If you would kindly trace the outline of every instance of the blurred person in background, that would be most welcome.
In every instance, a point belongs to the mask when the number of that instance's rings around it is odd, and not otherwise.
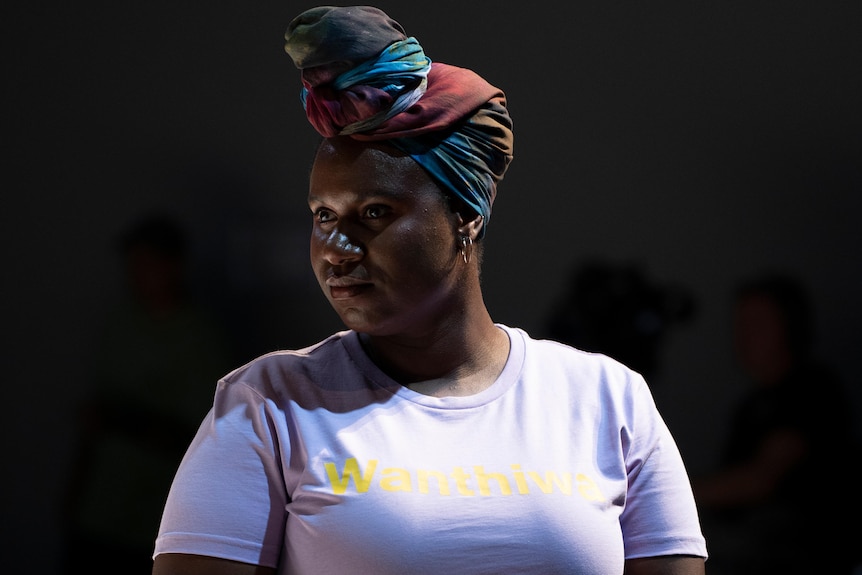
[[[710,547],[710,575],[783,574],[849,574],[859,542],[851,527],[858,522],[858,512],[859,450],[853,435],[853,421],[849,398],[836,373],[813,354],[815,316],[808,290],[791,274],[770,273],[741,282],[733,294],[732,329],[734,357],[752,386],[734,407],[718,470],[693,479],[693,487]]]
[[[560,297],[551,309],[545,326],[549,338],[588,351],[600,352],[614,358],[640,373],[653,384],[661,368],[661,348],[672,328],[690,321],[696,312],[696,302],[688,290],[678,285],[660,285],[650,280],[640,265],[630,263],[621,265],[599,260],[591,260],[582,263],[573,269]]]
[[[66,573],[151,573],[152,540],[171,480],[187,444],[212,401],[215,380],[234,360],[222,326],[215,316],[198,303],[188,286],[188,240],[184,228],[172,217],[158,212],[141,217],[120,236],[118,248],[125,276],[126,296],[119,305],[109,310],[90,367],[91,390],[81,405],[76,451],[63,517],[66,535]],[[101,561],[91,561],[95,552]]]

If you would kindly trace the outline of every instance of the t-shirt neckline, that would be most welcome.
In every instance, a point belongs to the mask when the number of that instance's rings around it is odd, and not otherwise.
[[[509,355],[503,370],[492,385],[476,394],[465,396],[434,397],[417,392],[400,384],[388,376],[372,361],[363,348],[357,332],[349,330],[341,340],[351,359],[367,379],[374,385],[386,390],[396,397],[418,404],[437,409],[465,409],[479,407],[495,400],[507,392],[518,379],[523,366],[525,354],[524,334],[519,330],[497,323],[496,326],[508,334],[510,345]]]

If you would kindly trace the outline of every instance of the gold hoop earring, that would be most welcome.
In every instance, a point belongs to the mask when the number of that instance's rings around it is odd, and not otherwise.
[[[467,264],[470,262],[472,254],[472,249],[473,241],[471,237],[467,236],[461,236],[460,240],[461,246],[460,251],[465,264]]]

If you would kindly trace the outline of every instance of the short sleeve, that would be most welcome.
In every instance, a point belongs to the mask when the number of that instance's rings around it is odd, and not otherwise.
[[[168,495],[154,553],[182,553],[206,555],[272,567],[277,565],[283,543],[287,497],[281,465],[284,455],[280,450],[272,403],[241,382],[228,383],[222,380],[217,390],[214,403],[181,462]]]
[[[689,478],[676,443],[657,409],[648,387],[641,377],[633,382],[629,427],[623,431],[628,434],[628,451],[625,455],[628,480],[628,488],[625,507],[620,519],[624,538],[626,558],[634,558],[673,554],[682,554],[706,557],[706,547]]]

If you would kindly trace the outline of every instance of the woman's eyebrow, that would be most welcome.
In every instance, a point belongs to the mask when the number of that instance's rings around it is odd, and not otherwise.
[[[395,201],[403,200],[410,194],[401,189],[396,190],[376,188],[378,189],[362,190],[341,193],[342,197],[350,196],[355,197],[361,197],[365,200],[372,199],[385,199]],[[306,197],[308,202],[315,202],[326,203],[327,199],[317,194],[310,194]]]

